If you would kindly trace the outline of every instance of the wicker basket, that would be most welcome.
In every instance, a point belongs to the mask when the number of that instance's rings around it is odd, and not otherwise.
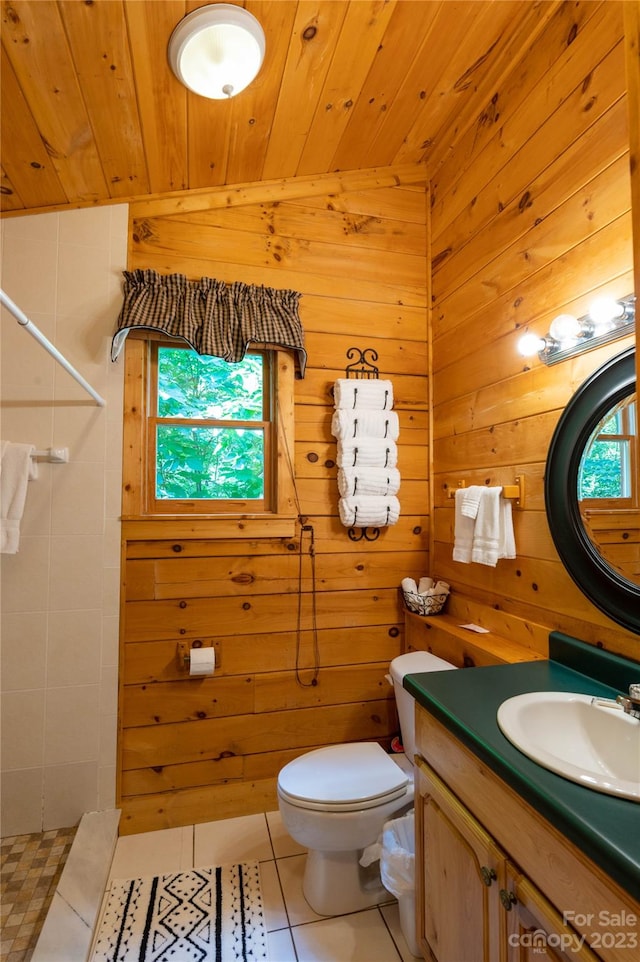
[[[405,604],[410,611],[425,616],[438,614],[444,606],[448,596],[448,592],[434,595],[423,595],[402,589]]]

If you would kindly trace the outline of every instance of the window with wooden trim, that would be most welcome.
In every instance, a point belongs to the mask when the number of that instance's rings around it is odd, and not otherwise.
[[[262,516],[294,513],[293,470],[293,360],[286,352],[267,349],[251,350],[240,363],[229,363],[217,357],[200,355],[184,343],[158,337],[129,336],[125,356],[125,435],[123,517],[202,516]]]
[[[638,486],[636,480],[637,459],[636,455],[637,421],[637,408],[635,395],[626,399],[599,424],[586,446],[580,467],[578,483],[578,496],[583,506],[598,507],[608,503],[615,507],[636,507]]]

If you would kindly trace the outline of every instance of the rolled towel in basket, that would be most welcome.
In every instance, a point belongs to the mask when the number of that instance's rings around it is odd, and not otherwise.
[[[352,496],[345,498],[341,498],[338,503],[340,519],[344,527],[381,527],[397,523],[400,511],[400,505],[396,496],[382,497]]]
[[[388,439],[369,439],[365,438],[357,441],[338,441],[337,448],[337,467],[352,468],[371,467],[394,468],[397,463],[397,446],[395,442]]]
[[[378,438],[396,441],[399,435],[399,422],[397,413],[393,411],[349,411],[340,409],[335,411],[332,418],[331,429],[332,434],[339,440],[346,441],[354,441],[366,438]]]
[[[400,489],[400,474],[397,468],[368,468],[339,468],[337,480],[339,493],[343,497],[348,497],[354,495],[381,496],[395,495]]]
[[[393,406],[393,386],[391,381],[376,379],[354,379],[344,378],[336,380],[334,387],[334,402],[336,408],[355,409],[390,410]]]

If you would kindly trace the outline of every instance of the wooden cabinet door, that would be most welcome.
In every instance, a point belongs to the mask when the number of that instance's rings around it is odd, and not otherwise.
[[[489,835],[422,759],[418,759],[418,798],[416,804],[418,832],[417,886],[418,938],[426,959],[448,962],[506,962],[506,948],[504,936],[504,910],[501,906],[499,893],[506,885],[506,856]]]
[[[506,922],[507,962],[598,962],[598,957],[586,944],[583,938],[568,925],[564,924],[561,916],[536,887],[512,865],[508,863],[506,888],[501,893],[501,901],[505,910]]]

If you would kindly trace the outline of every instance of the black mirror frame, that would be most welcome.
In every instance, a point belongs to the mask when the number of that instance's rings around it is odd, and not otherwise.
[[[562,414],[552,438],[547,459],[544,486],[546,513],[555,547],[572,579],[593,604],[620,625],[640,635],[640,588],[617,574],[602,558],[588,536],[582,522],[577,495],[580,464],[585,447],[599,422],[613,407],[636,390],[635,351],[632,347],[611,359],[594,372],[575,393]]]

